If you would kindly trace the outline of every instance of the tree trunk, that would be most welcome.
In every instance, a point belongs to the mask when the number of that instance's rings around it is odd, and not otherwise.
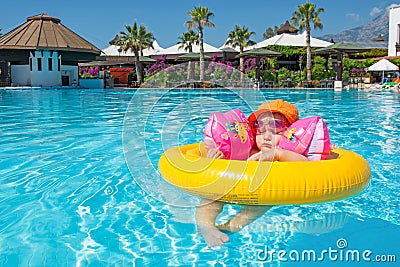
[[[337,58],[337,75],[336,80],[341,81],[342,81],[343,65],[342,61],[343,59],[343,55],[342,53],[338,53]]]
[[[141,68],[141,63],[139,57],[139,51],[135,50],[134,50],[135,58],[135,67],[136,71],[137,79],[140,84],[142,84],[143,80],[143,76]]]
[[[199,38],[200,52],[200,80],[201,82],[204,81],[204,55],[203,38],[203,33],[201,28],[198,29],[199,34]]]
[[[191,82],[194,78],[194,64],[192,64],[192,61],[189,61],[188,63],[187,70],[188,74],[187,72],[187,82]],[[191,46],[189,46],[188,52],[191,53],[193,52]]]
[[[244,79],[244,57],[240,56],[239,63],[240,67],[239,65],[240,71],[240,82],[243,83]],[[244,54],[243,53],[243,47],[240,47],[240,55]]]
[[[312,79],[312,58],[311,51],[310,34],[310,25],[306,26],[306,37],[307,55],[307,61],[306,65],[307,71],[307,81],[311,81]]]
[[[191,69],[192,63],[193,62],[189,61],[187,67],[187,82],[190,82],[192,79],[192,73]]]

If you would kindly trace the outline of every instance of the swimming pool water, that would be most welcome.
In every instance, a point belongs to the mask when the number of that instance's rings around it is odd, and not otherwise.
[[[136,90],[23,90],[0,90],[0,266],[315,266],[398,266],[400,259],[398,244],[400,237],[399,217],[400,168],[400,103],[398,94],[390,91],[383,92],[316,90],[266,90],[261,92],[250,90]],[[362,193],[341,201],[311,205],[293,205],[274,207],[261,218],[238,233],[230,234],[231,241],[222,247],[210,249],[196,231],[194,219],[194,207],[199,200],[163,183],[156,167],[163,149],[202,140],[202,130],[210,112],[240,108],[247,114],[264,101],[281,98],[297,105],[301,117],[320,115],[326,121],[333,143],[361,154],[370,163],[372,175],[370,184]],[[363,259],[346,261],[346,252],[371,250],[370,263]],[[312,250],[316,252],[317,260],[293,260],[288,256]],[[238,211],[239,207],[227,205],[219,221],[224,221]],[[377,256],[384,256],[385,262],[377,262]],[[277,251],[286,252],[286,256],[278,257]]]

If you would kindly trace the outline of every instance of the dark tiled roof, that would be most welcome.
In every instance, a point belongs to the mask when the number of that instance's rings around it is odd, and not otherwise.
[[[100,50],[96,47],[63,25],[61,23],[60,19],[52,17],[46,14],[39,14],[39,15],[28,17],[26,22],[4,35],[0,37],[0,49],[19,49],[23,50],[38,49],[43,49],[60,51],[81,52],[100,54]]]
[[[332,45],[322,48],[315,50],[316,54],[332,53],[338,52],[353,53],[363,52],[369,50],[369,49],[363,46],[361,46],[351,43],[339,42]]]

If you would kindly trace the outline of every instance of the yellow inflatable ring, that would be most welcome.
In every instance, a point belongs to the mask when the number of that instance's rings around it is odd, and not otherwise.
[[[370,179],[370,168],[366,160],[361,156],[351,151],[340,149],[332,150],[339,155],[337,159],[308,162],[270,162],[223,160],[210,159],[205,157],[206,151],[203,143],[198,143],[172,148],[166,151],[159,160],[159,170],[166,181],[175,186],[191,194],[209,199],[238,204],[267,205],[302,204],[324,202],[342,199],[359,193],[366,187]]]

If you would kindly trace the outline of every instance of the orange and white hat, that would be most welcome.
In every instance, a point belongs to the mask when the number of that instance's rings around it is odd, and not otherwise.
[[[271,113],[277,112],[281,113],[288,121],[291,124],[298,120],[299,116],[298,110],[295,105],[289,103],[281,99],[278,99],[273,101],[267,102],[265,102],[259,106],[258,110],[263,110],[273,112]]]

